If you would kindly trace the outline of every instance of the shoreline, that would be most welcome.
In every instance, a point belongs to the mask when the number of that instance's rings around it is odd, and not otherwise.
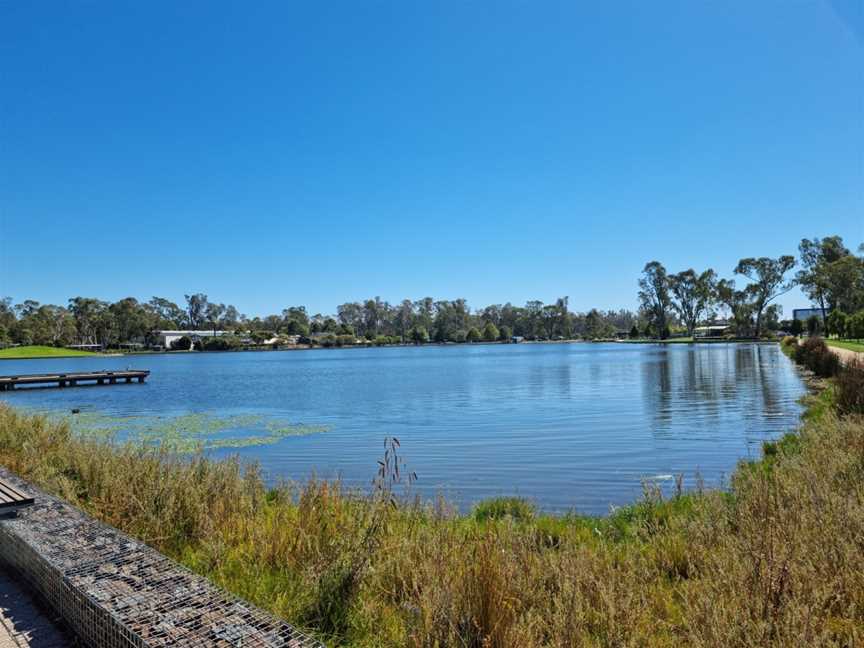
[[[234,460],[181,459],[154,448],[148,452],[75,438],[62,425],[0,406],[0,462],[50,492],[63,495],[92,515],[141,539],[208,579],[333,645],[394,647],[443,636],[449,644],[489,641],[503,627],[524,646],[542,645],[544,636],[559,636],[570,643],[613,631],[625,644],[664,645],[700,638],[703,645],[750,644],[767,645],[796,631],[796,610],[807,609],[809,626],[819,633],[828,627],[839,642],[854,643],[863,618],[854,606],[824,607],[822,591],[834,601],[852,601],[860,559],[850,519],[864,520],[864,503],[823,504],[864,486],[864,476],[847,472],[849,458],[864,437],[864,422],[832,414],[834,392],[823,380],[805,400],[805,414],[797,428],[764,445],[759,460],[740,460],[726,489],[676,489],[670,496],[648,486],[644,497],[602,516],[543,514],[519,496],[480,501],[470,513],[458,514],[445,500],[419,501],[403,495],[399,481],[379,480],[371,492],[362,493],[325,480],[267,488],[258,473]],[[795,550],[781,566],[754,574],[749,556],[761,555],[766,537],[795,537]],[[796,585],[778,602],[770,585],[784,572]],[[482,609],[486,615],[478,626],[461,627],[457,620]],[[357,587],[330,589],[348,573]],[[390,456],[383,475],[392,477],[397,461]],[[645,605],[627,605],[633,596],[648,597]],[[566,625],[553,610],[568,609]],[[832,553],[816,550],[832,542]],[[850,481],[838,491],[838,479]],[[606,599],[620,612],[610,613]]]
[[[524,340],[518,343],[498,341],[424,343],[380,344],[375,343],[346,345],[288,345],[277,348],[263,348],[249,347],[233,349],[211,350],[108,352],[96,352],[42,355],[0,356],[0,362],[9,361],[133,357],[143,357],[157,355],[189,355],[235,353],[258,353],[302,351],[393,348],[456,347],[540,345],[589,344],[638,344],[647,345],[652,344],[661,345],[742,344],[777,344],[780,340],[739,338],[727,339],[693,339],[681,340],[672,338],[667,340],[635,339],[602,339],[592,340],[582,339],[560,340]]]

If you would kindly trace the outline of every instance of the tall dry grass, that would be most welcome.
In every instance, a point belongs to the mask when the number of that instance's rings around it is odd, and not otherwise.
[[[800,432],[768,446],[764,461],[740,465],[727,492],[705,491],[663,499],[655,492],[606,518],[543,516],[517,500],[486,503],[470,515],[459,515],[443,500],[423,504],[407,499],[391,501],[401,482],[394,475],[399,456],[386,455],[374,491],[363,496],[336,483],[319,481],[267,490],[255,467],[197,457],[183,459],[155,450],[75,438],[66,426],[0,406],[0,462],[52,492],[69,499],[101,519],[143,539],[230,590],[314,632],[331,645],[501,648],[540,646],[864,646],[864,419],[825,413],[806,423]]]

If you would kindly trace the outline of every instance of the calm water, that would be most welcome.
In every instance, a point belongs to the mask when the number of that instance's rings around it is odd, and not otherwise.
[[[385,435],[399,436],[409,467],[418,473],[417,490],[428,496],[441,491],[465,507],[484,497],[514,493],[532,498],[545,510],[603,513],[640,495],[643,478],[665,479],[680,471],[691,484],[697,470],[708,484],[718,484],[741,457],[758,455],[760,443],[795,427],[801,410],[796,402],[806,389],[778,345],[731,345],[528,344],[141,356],[0,362],[0,374],[135,367],[153,371],[147,385],[18,391],[0,395],[14,406],[68,412],[71,408],[114,416],[172,416],[203,412],[237,421],[252,413],[273,421],[328,426],[327,432],[281,438],[273,444],[211,451],[218,455],[234,453],[259,461],[271,479],[341,475],[347,482],[365,486],[374,474]],[[256,435],[251,422],[235,433]]]

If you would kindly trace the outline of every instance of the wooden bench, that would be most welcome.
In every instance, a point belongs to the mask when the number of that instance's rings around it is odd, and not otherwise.
[[[34,498],[25,494],[5,481],[0,480],[0,516],[10,514],[15,512],[19,509],[24,507],[31,506],[34,502]]]

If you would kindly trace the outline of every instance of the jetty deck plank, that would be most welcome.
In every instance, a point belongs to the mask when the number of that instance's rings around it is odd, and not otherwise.
[[[119,382],[130,383],[134,381],[142,384],[150,374],[150,370],[140,370],[126,369],[128,370],[106,371],[33,374],[24,374],[0,376],[0,391],[15,389],[18,386],[47,386],[62,387],[77,386],[84,383],[97,384],[115,384]]]
[[[32,505],[34,502],[34,498],[22,492],[22,491],[6,481],[0,479],[0,515],[14,511],[20,508]]]

